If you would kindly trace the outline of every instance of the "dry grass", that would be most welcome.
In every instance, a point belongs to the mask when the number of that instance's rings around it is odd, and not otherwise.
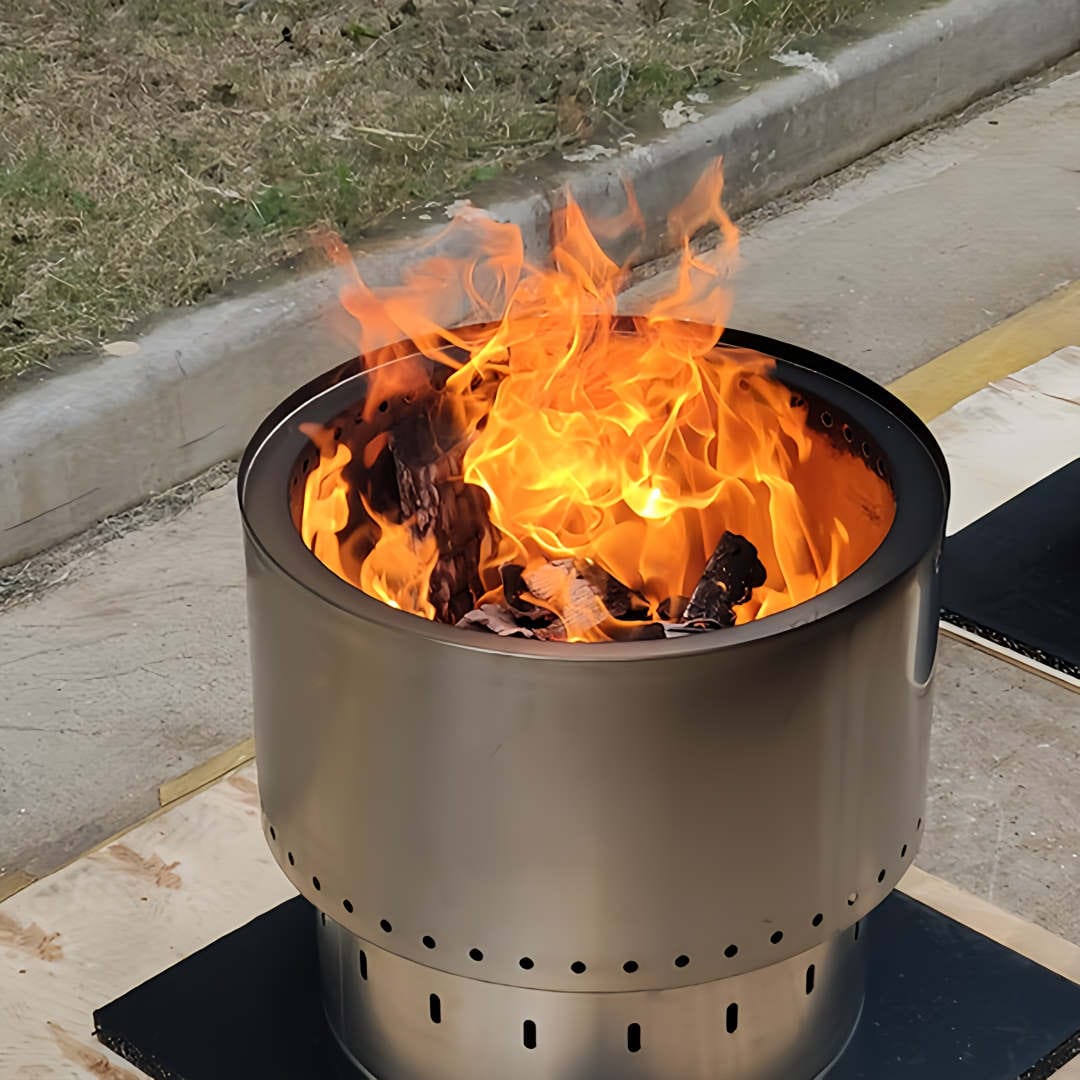
[[[147,312],[198,301],[231,279],[280,262],[302,249],[309,228],[326,224],[352,237],[395,210],[467,188],[520,162],[589,138],[599,126],[617,124],[731,77],[747,59],[865,9],[872,0],[555,0],[501,5],[467,0],[8,0],[0,9],[0,375],[10,374],[63,352],[96,346]]]

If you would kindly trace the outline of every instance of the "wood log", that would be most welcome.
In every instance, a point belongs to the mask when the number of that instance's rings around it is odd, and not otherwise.
[[[764,585],[767,575],[765,568],[758,558],[756,547],[740,535],[725,531],[713,551],[682,615],[682,621],[692,623],[702,620],[714,623],[720,628],[735,624],[734,606],[749,601],[752,589]]]
[[[388,446],[393,455],[402,519],[409,522],[418,540],[434,534],[439,557],[432,573],[429,596],[439,621],[455,624],[474,608],[484,591],[479,573],[482,541],[490,527],[487,496],[480,487],[464,483],[462,475],[465,448],[440,413],[438,399],[434,397],[392,427]]]

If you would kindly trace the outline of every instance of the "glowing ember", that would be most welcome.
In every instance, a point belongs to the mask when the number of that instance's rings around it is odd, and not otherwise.
[[[764,569],[733,607],[737,623],[780,612],[833,586],[868,558],[890,527],[895,507],[888,485],[860,460],[807,427],[807,406],[771,374],[772,360],[746,351],[714,348],[730,306],[725,282],[736,255],[737,231],[721,209],[722,176],[719,164],[708,170],[670,224],[683,247],[675,291],[629,323],[617,318],[617,294],[626,272],[606,256],[572,200],[557,217],[551,268],[526,264],[519,230],[475,212],[460,217],[402,288],[371,290],[359,279],[343,244],[331,239],[326,248],[350,274],[342,302],[358,322],[370,383],[361,416],[370,423],[393,401],[427,399],[427,430],[442,434],[437,454],[429,446],[405,469],[393,426],[357,447],[316,426],[304,426],[320,455],[306,479],[300,526],[304,542],[330,570],[385,603],[423,617],[458,621],[449,595],[473,577],[464,607],[507,604],[506,570],[515,567],[519,604],[558,616],[561,636],[580,641],[618,638],[616,618],[639,623],[679,617],[726,533],[749,541]],[[395,505],[379,505],[369,476],[393,450],[398,467]],[[621,615],[601,603],[602,588],[584,597],[581,583],[598,574],[634,600]],[[463,507],[481,524],[448,543],[445,520]],[[719,246],[704,255],[692,254],[689,239],[706,225],[719,227]],[[454,331],[465,307],[482,326]],[[638,224],[634,200],[620,229]],[[467,249],[465,257],[444,254],[447,246]]]

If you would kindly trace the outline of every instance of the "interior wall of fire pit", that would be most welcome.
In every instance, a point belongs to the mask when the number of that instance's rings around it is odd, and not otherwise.
[[[407,359],[422,366],[432,384],[422,393],[413,388],[379,400],[377,407],[368,408],[362,396],[331,419],[325,428],[333,442],[348,446],[352,458],[344,473],[349,480],[348,523],[339,535],[343,550],[348,550],[350,537],[366,532],[378,536],[359,491],[377,492],[384,502],[374,508],[394,519],[404,515],[396,494],[395,457],[387,446],[370,461],[366,460],[366,449],[396,432],[408,432],[404,441],[415,440],[419,431],[421,440],[443,440],[442,453],[447,455],[453,447],[454,432],[433,430],[426,424],[429,406],[444,384],[450,369],[414,355]],[[792,405],[806,408],[806,428],[840,454],[857,460],[891,487],[890,463],[871,429],[808,386],[795,369],[788,369]],[[486,495],[455,478],[439,483],[440,513],[455,521],[455,547],[480,549],[476,533],[487,527],[484,512]],[[300,531],[307,479],[319,462],[319,449],[313,442],[304,447],[292,465],[288,479],[289,508],[295,528]],[[461,597],[451,599],[449,621],[456,621],[479,601],[481,590],[462,588]],[[464,362],[465,354],[449,347],[444,351],[453,359]],[[782,382],[786,370],[781,364],[776,373]],[[463,566],[471,561],[466,551],[459,560]],[[717,349],[716,356],[722,360],[725,350]],[[360,381],[358,389],[365,390],[369,384]],[[460,577],[469,578],[469,571],[463,570]]]
[[[892,486],[890,465],[874,434],[854,419],[839,412],[834,404],[804,387],[792,388],[792,401],[807,403],[806,427],[827,439],[837,451],[861,458],[867,466]],[[384,400],[370,416],[365,417],[362,397],[331,419],[327,426],[335,442],[342,442],[355,450],[365,447],[374,439],[391,431],[397,426],[420,414],[425,404],[424,398],[404,393]],[[290,513],[296,530],[300,528],[306,477],[317,464],[320,453],[314,443],[309,443],[299,454],[288,475],[288,496]],[[434,364],[426,363],[434,379],[438,370]]]
[[[877,553],[838,586],[788,612],[690,640],[561,646],[475,635],[389,609],[335,576],[303,547],[294,516],[308,445],[297,424],[357,415],[366,377],[354,367],[298,393],[269,419],[242,464],[240,486],[246,528],[257,741],[265,827],[272,852],[296,887],[352,934],[398,956],[454,975],[538,990],[625,991],[690,986],[771,965],[811,949],[850,927],[885,897],[915,856],[921,835],[937,613],[937,561],[944,525],[947,479],[928,432],[881,389],[836,364],[777,343],[765,343],[791,390],[805,396],[823,429],[888,477],[897,501],[897,518]]]

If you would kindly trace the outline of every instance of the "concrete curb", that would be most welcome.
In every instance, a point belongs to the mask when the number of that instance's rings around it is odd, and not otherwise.
[[[165,322],[142,337],[135,357],[111,357],[13,392],[0,405],[0,566],[21,559],[226,458],[236,457],[264,413],[296,387],[356,351],[339,313],[334,276],[323,271],[237,298],[216,301]],[[719,152],[725,155],[729,209],[738,215],[842,167],[876,149],[1080,48],[1080,2],[1064,0],[948,0],[924,6],[891,28],[839,50],[799,72],[778,77],[701,119],[585,170],[566,173],[528,194],[487,205],[492,214],[522,226],[530,256],[543,255],[551,206],[558,183],[567,182],[587,212],[600,213],[620,194],[623,176],[634,184],[649,229],[645,257],[664,251],[663,223],[704,165]],[[373,284],[396,280],[416,249],[416,235],[359,255],[362,273]]]

